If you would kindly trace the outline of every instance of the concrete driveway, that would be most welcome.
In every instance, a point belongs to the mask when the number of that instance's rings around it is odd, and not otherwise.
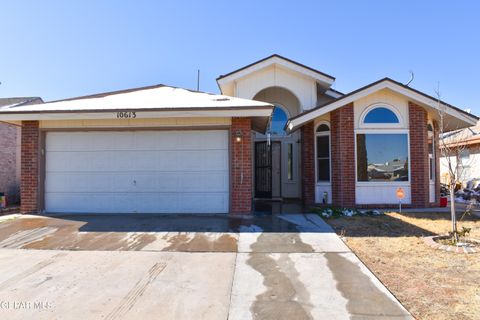
[[[3,217],[0,227],[0,319],[243,319],[411,319],[410,315],[388,291],[344,244],[328,225],[316,215],[280,214],[245,219],[217,216],[201,217],[189,216],[85,216],[41,217],[37,216]]]

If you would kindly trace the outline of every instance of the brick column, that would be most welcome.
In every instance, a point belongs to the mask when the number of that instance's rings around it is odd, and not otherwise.
[[[21,213],[34,213],[38,212],[39,168],[39,125],[38,121],[22,121],[21,144],[21,184],[20,188],[21,198],[21,207],[20,209]]]
[[[355,194],[355,187],[356,183],[355,178],[355,144],[353,103],[351,103],[331,112],[331,151],[332,173],[331,181],[332,183],[332,202],[334,206],[349,207],[354,207],[356,203]]]
[[[230,210],[232,214],[251,214],[252,210],[252,157],[251,134],[251,118],[232,118],[230,143],[231,153],[231,201]],[[237,142],[237,132],[241,133],[241,141]]]
[[[301,154],[302,168],[301,172],[302,176],[302,199],[305,205],[310,205],[315,203],[315,159],[314,150],[315,146],[314,129],[314,122],[310,122],[301,127]]]
[[[429,175],[428,152],[427,125],[427,112],[421,107],[412,102],[409,102],[409,117],[410,139],[410,165],[411,191],[412,207],[422,208],[429,206]]]

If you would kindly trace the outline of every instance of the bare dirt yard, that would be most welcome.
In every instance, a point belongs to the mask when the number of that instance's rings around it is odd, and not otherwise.
[[[458,254],[432,249],[423,243],[422,236],[447,233],[451,227],[449,213],[388,213],[381,216],[364,216],[344,217],[326,220],[339,235],[345,236],[346,243],[367,266],[417,319],[480,319],[480,253],[474,254]],[[480,240],[480,218],[472,216],[466,216],[459,224],[459,230],[463,226],[472,228],[470,236]]]

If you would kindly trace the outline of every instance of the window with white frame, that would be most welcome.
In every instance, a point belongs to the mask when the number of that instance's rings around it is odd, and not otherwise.
[[[329,125],[325,123],[318,124],[316,131],[316,158],[317,182],[330,182],[330,129]]]
[[[388,125],[400,125],[401,123],[398,115],[389,106],[380,105],[380,106],[369,109],[363,119],[360,127],[366,128],[356,133],[357,179],[358,182],[380,182],[409,181],[408,150],[408,134],[405,129],[395,128],[384,130],[377,129],[388,127]],[[368,124],[368,126],[361,126],[364,124]]]
[[[469,150],[465,149],[464,149],[460,151],[459,156],[459,160],[458,171],[457,175],[460,179],[461,180],[466,180],[470,178],[470,154]]]
[[[293,175],[294,168],[293,163],[294,159],[293,158],[293,145],[292,143],[288,143],[287,146],[287,178],[289,181],[293,181],[294,178]]]
[[[435,143],[433,126],[429,123],[427,127],[428,137],[427,135],[428,143],[428,151],[429,171],[429,177],[430,181],[434,181],[435,179]]]

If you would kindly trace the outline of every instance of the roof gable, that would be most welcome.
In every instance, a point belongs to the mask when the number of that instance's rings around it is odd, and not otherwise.
[[[290,70],[312,78],[328,87],[335,81],[334,77],[315,69],[302,64],[293,60],[284,57],[277,54],[274,54],[270,56],[250,64],[224,75],[219,76],[216,80],[220,86],[232,81],[236,80],[256,71],[263,69],[275,64]]]
[[[448,118],[457,120],[455,125],[451,125],[445,130],[454,130],[473,125],[477,122],[479,118],[461,109],[403,84],[389,78],[384,78],[359,89],[353,91],[337,99],[322,105],[316,107],[308,111],[291,118],[287,124],[288,131],[294,131],[304,124],[322,115],[330,112],[373,93],[386,88],[406,97],[424,106],[437,110],[439,109],[439,103],[444,109]]]

